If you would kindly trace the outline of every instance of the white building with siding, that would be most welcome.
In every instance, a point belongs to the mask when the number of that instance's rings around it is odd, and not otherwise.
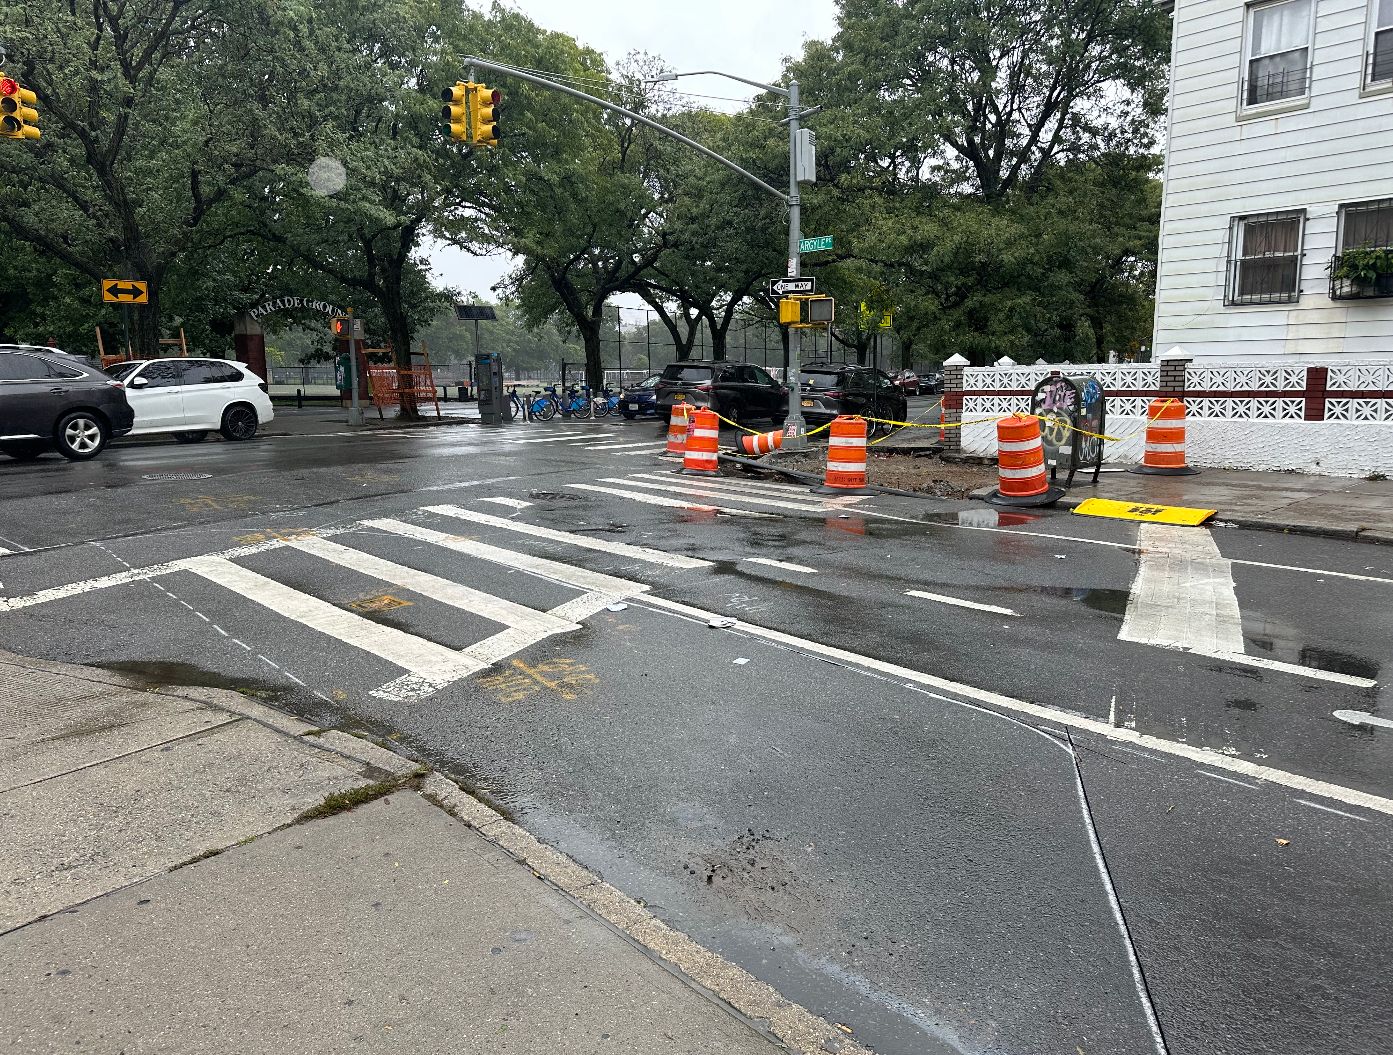
[[[1393,275],[1370,272],[1393,262],[1393,0],[1177,0],[1173,12],[1174,32],[1154,346],[1160,356],[1177,344],[1196,362],[1288,362],[1315,359],[1393,359]],[[1386,255],[1349,251],[1388,248]]]

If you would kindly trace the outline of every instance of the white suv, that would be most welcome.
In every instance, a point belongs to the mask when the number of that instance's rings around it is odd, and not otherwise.
[[[238,362],[217,359],[173,358],[123,362],[108,369],[110,376],[123,383],[136,419],[130,435],[170,433],[181,443],[202,442],[216,428],[227,441],[253,439],[260,425],[273,420],[274,412],[265,382]]]

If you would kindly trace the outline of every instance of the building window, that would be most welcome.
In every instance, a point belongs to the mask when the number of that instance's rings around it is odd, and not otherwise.
[[[1249,7],[1247,19],[1245,69],[1242,94],[1243,106],[1248,108],[1305,98],[1309,93],[1313,24],[1313,0],[1279,0],[1279,2]],[[1379,4],[1393,3],[1393,0],[1373,0]]]
[[[1330,295],[1333,300],[1345,300],[1393,296],[1393,197],[1378,200],[1340,205],[1338,251],[1329,264],[1331,276]]]
[[[1232,221],[1225,298],[1225,303],[1230,305],[1289,303],[1298,301],[1300,290],[1301,247],[1304,211],[1239,216]]]
[[[1370,0],[1369,34],[1367,64],[1367,85],[1393,85],[1393,0]]]

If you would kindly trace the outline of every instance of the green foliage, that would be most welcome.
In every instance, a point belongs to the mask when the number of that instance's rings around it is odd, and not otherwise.
[[[1393,274],[1393,248],[1375,248],[1367,246],[1344,250],[1340,255],[1340,263],[1335,268],[1333,274],[1336,279],[1348,281],[1361,286],[1371,286],[1377,283],[1379,276]]]

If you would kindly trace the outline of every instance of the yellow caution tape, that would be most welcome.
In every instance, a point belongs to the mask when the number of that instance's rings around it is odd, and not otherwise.
[[[1087,516],[1185,526],[1199,526],[1216,514],[1216,510],[1119,501],[1096,498],[1089,498],[1073,509],[1073,513]]]

